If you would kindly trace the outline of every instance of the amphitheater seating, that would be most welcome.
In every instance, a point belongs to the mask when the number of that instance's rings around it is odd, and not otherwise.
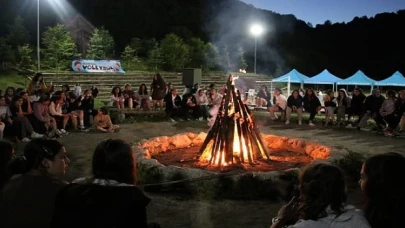
[[[82,90],[91,88],[91,86],[95,86],[99,89],[99,94],[98,98],[102,100],[108,100],[110,96],[112,88],[116,86],[122,87],[127,83],[131,84],[134,90],[137,90],[142,83],[146,84],[149,91],[154,73],[152,72],[133,72],[135,73],[121,74],[115,74],[75,73],[49,74],[44,74],[44,79],[46,83],[54,82],[52,83],[59,88],[63,85],[68,85],[72,88],[78,83],[82,86]],[[216,72],[218,73],[203,74],[201,85],[207,87],[212,83],[219,85],[224,85],[227,78],[226,74]],[[175,87],[181,90],[185,87],[182,84],[182,73],[162,72],[161,74],[167,83],[172,83]],[[269,76],[244,76],[242,77],[248,79],[249,83],[248,88],[255,88],[256,90],[261,86],[255,84],[255,81],[269,81]]]

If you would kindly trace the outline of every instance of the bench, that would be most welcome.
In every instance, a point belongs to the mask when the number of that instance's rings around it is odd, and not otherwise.
[[[117,116],[117,120],[120,124],[121,123],[125,120],[126,116],[126,115],[130,115],[141,116],[139,115],[146,116],[163,115],[167,114],[163,111],[156,111],[152,110],[148,111],[132,109],[126,109],[128,108],[122,109],[117,109],[116,107],[108,106],[109,107],[105,107],[109,116],[112,118],[113,116]]]

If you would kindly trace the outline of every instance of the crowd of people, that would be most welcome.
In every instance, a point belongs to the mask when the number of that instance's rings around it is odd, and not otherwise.
[[[305,91],[301,90],[294,90],[288,98],[282,94],[281,90],[276,88],[273,93],[274,101],[271,100],[271,95],[266,86],[262,86],[258,94],[258,99],[257,103],[259,106],[266,105],[272,121],[278,119],[276,112],[281,112],[285,117],[285,125],[290,124],[292,112],[296,112],[298,116],[298,125],[301,125],[303,120],[303,112],[310,113],[308,121],[309,126],[315,126],[314,121],[315,118],[323,109],[325,117],[324,126],[336,125],[341,126],[345,126],[348,128],[355,128],[359,130],[366,130],[367,121],[371,118],[375,121],[376,125],[375,130],[383,132],[386,136],[392,136],[394,133],[398,135],[404,135],[405,131],[405,90],[400,91],[398,97],[394,90],[388,90],[385,98],[381,93],[379,89],[374,89],[371,95],[365,96],[360,88],[355,88],[350,97],[346,89],[340,89],[336,97],[334,91],[330,91],[325,95],[320,97],[310,88]],[[398,131],[394,132],[398,127]]]
[[[82,93],[80,85],[78,85],[71,91],[68,85],[62,86],[61,90],[56,90],[54,86],[45,84],[42,73],[37,73],[33,78],[26,90],[22,88],[16,89],[12,87],[7,88],[4,95],[0,94],[0,141],[4,137],[11,137],[18,142],[28,142],[32,139],[46,137],[52,138],[65,136],[69,134],[68,129],[72,131],[88,132],[89,128],[93,127],[101,132],[115,132],[120,128],[116,125],[113,125],[108,115],[106,110],[102,108],[97,110],[94,109],[94,98],[98,93],[97,88],[87,89]]]
[[[0,141],[1,150],[0,155],[0,227],[6,228],[31,227],[127,227],[131,226],[142,227],[160,227],[159,223],[148,223],[146,208],[151,200],[137,187],[136,170],[136,158],[129,144],[119,139],[107,139],[99,143],[94,151],[91,165],[92,176],[77,179],[70,183],[62,180],[70,164],[68,149],[57,140],[41,138],[30,141],[25,147],[23,156],[15,157],[12,143]],[[347,185],[343,170],[329,163],[313,163],[304,168],[299,175],[299,184],[291,201],[280,209],[277,216],[269,220],[272,228],[285,227],[318,227],[399,228],[403,227],[403,218],[405,211],[405,178],[399,170],[405,166],[405,157],[396,153],[385,153],[368,158],[362,166],[359,183],[364,194],[365,201],[361,210],[347,203]]]

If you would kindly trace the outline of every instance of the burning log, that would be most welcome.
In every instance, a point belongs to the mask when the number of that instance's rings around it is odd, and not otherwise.
[[[241,98],[240,93],[235,87],[232,75],[230,75],[227,82],[225,94],[222,100],[215,123],[209,132],[200,150],[201,155],[199,159],[201,163],[207,163],[211,166],[223,167],[235,164],[245,167],[246,164],[255,165],[258,159],[264,159],[271,160],[265,146],[259,130],[254,121],[253,116],[246,104],[244,104]]]

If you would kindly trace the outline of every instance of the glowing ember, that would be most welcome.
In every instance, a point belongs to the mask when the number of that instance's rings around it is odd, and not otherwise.
[[[200,150],[201,155],[199,159],[200,163],[208,163],[208,165],[222,167],[234,164],[246,164],[255,165],[257,159],[270,159],[262,140],[260,132],[254,122],[253,116],[247,106],[242,100],[239,91],[235,89],[234,82],[234,78],[231,74],[228,79],[225,94],[215,122],[208,134]]]

